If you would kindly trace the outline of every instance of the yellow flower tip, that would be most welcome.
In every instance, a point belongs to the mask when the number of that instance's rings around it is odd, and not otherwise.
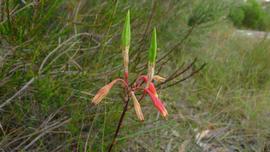
[[[135,112],[137,116],[140,121],[144,121],[144,115],[143,115],[141,107],[133,91],[132,90],[131,95],[133,101]]]
[[[161,83],[159,82],[163,82],[167,79],[158,75],[154,75],[153,79],[158,82]]]
[[[103,99],[105,98],[113,86],[117,81],[118,80],[115,80],[106,85],[101,88],[96,94],[92,100],[92,103],[95,105],[99,104],[102,100]]]
[[[166,109],[164,109],[164,110],[161,114],[167,121],[168,115],[168,113]]]

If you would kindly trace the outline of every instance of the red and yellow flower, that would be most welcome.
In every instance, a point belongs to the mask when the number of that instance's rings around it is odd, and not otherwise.
[[[137,81],[132,85],[129,85],[128,78],[129,51],[130,45],[131,36],[130,25],[130,14],[128,10],[122,34],[121,45],[124,64],[123,63],[124,69],[124,78],[122,79],[119,78],[114,80],[108,84],[102,87],[97,93],[92,100],[93,105],[94,104],[98,104],[107,96],[109,92],[112,88],[117,82],[121,82],[124,86],[128,97],[132,99],[135,112],[139,120],[143,121],[144,120],[144,116],[141,107],[140,102],[146,94],[147,95],[148,95],[154,105],[163,117],[167,117],[168,113],[163,103],[160,99],[157,93],[157,91],[153,82],[152,81],[154,80],[158,82],[164,82],[165,78],[162,77],[157,75],[154,75],[155,71],[155,66],[157,50],[157,44],[156,29],[154,28],[151,39],[151,44],[149,49],[148,60],[148,66],[147,75],[143,75],[138,77]],[[135,92],[142,90],[143,90],[143,94],[141,99],[139,101],[136,97]],[[126,105],[128,102],[127,100]]]

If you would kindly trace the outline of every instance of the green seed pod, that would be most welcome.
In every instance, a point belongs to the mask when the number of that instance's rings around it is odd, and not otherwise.
[[[122,46],[123,48],[127,48],[128,47],[129,49],[131,37],[130,21],[130,11],[128,10],[126,17],[124,26],[121,39],[122,39]]]
[[[157,42],[156,33],[156,29],[155,27],[152,33],[151,43],[149,51],[149,55],[148,57],[149,63],[154,64],[155,64],[156,57],[157,51]]]
[[[122,51],[124,66],[124,71],[125,76],[126,80],[128,76],[128,72],[129,56],[129,50],[131,37],[130,20],[130,11],[128,10],[126,17],[124,26],[122,34],[122,45],[121,43]]]

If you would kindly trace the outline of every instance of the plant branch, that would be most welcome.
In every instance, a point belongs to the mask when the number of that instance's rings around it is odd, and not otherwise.
[[[118,122],[118,125],[116,130],[114,134],[114,136],[112,142],[109,147],[108,152],[112,152],[111,151],[116,142],[116,139],[118,135],[124,119],[126,113],[128,109],[129,100],[130,100],[128,95],[127,94],[127,99],[125,103],[125,105],[123,109],[122,113]]]
[[[33,83],[36,78],[34,77],[28,81],[24,86],[11,97],[4,102],[0,105],[0,110],[2,110],[2,108],[11,103],[11,101],[19,95],[20,95],[20,93],[24,91],[26,89]]]
[[[203,69],[206,65],[206,63],[204,63],[204,64],[200,66],[197,70],[193,71],[192,73],[185,77],[171,84],[165,85],[167,86],[162,87],[162,89],[165,89],[176,85],[190,78]]]
[[[197,58],[195,58],[186,68],[181,71],[179,70],[183,67],[181,65],[179,69],[178,67],[178,71],[177,69],[173,74],[172,73],[170,77],[163,82],[158,85],[158,87],[167,83],[175,79],[179,76],[187,71],[194,65],[197,60]]]

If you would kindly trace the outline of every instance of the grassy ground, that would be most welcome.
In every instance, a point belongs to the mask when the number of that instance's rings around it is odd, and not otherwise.
[[[139,70],[140,65],[146,62],[147,50],[149,43],[149,34],[155,25],[158,30],[158,58],[175,47],[169,61],[162,69],[160,74],[166,77],[184,63],[183,69],[196,56],[198,61],[193,68],[199,67],[203,63],[207,63],[206,67],[195,76],[173,87],[159,90],[160,97],[166,102],[169,114],[168,120],[163,120],[158,114],[148,99],[142,103],[146,121],[142,123],[137,120],[133,109],[129,110],[114,151],[200,151],[212,149],[222,151],[270,151],[269,87],[270,81],[269,40],[251,39],[234,35],[234,27],[224,18],[230,5],[226,3],[216,3],[212,0],[202,1],[197,0],[192,2],[185,0],[180,2],[174,1],[112,2],[88,1],[84,0],[76,1],[46,1],[42,0],[36,3],[30,1],[25,4],[10,0],[5,2],[5,9],[1,9],[0,42],[0,103],[1,107],[0,128],[0,150],[9,151],[17,150],[26,151],[106,151],[112,139],[122,108],[120,88],[114,88],[109,97],[98,106],[91,106],[90,101],[97,89],[122,74],[122,62],[119,41],[124,18],[127,8],[131,10],[132,23],[131,70],[131,77],[135,77]],[[203,139],[198,141],[198,134],[204,134]],[[184,39],[180,46],[173,47]],[[192,69],[178,79],[193,71]]]

